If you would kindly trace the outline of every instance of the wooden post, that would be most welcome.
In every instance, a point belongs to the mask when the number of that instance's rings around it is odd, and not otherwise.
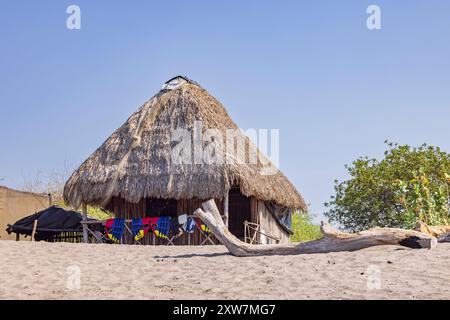
[[[244,223],[244,242],[247,243],[247,231],[248,225],[246,220]]]
[[[228,228],[229,224],[229,190],[228,190],[225,196],[223,205],[224,217],[224,223],[227,228]]]
[[[34,237],[36,232],[38,220],[34,220],[33,225],[31,236],[31,241],[34,241]]]
[[[82,224],[83,230],[83,241],[84,243],[88,243],[88,228],[87,224]],[[82,209],[83,213],[82,218],[83,221],[87,221],[87,205],[84,203],[83,202]]]

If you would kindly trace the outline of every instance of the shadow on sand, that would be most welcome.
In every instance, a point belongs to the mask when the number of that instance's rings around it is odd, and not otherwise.
[[[224,253],[211,253],[199,254],[195,253],[191,254],[175,255],[159,256],[155,256],[152,258],[157,259],[187,259],[197,257],[213,257],[226,256],[230,256],[231,254],[227,252],[222,252]]]

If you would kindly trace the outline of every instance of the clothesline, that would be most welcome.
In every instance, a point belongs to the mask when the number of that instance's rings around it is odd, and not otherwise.
[[[93,220],[91,221],[80,221],[81,224],[105,224],[107,220]],[[125,222],[127,223],[131,223],[134,221],[131,219],[125,219]],[[195,218],[199,218],[193,215],[189,215],[186,217],[190,218],[188,217]]]

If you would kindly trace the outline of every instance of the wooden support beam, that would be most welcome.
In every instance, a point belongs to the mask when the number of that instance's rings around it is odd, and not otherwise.
[[[229,224],[229,190],[228,190],[225,196],[223,203],[224,221],[225,226],[228,228]]]
[[[88,227],[86,224],[82,224],[83,230],[83,241],[84,243],[88,243]],[[83,222],[86,222],[87,220],[87,205],[84,203],[83,202],[82,209],[82,218]]]
[[[38,220],[34,220],[32,230],[31,237],[31,241],[34,241],[34,239],[36,232]]]
[[[197,216],[210,228],[218,240],[227,247],[231,254],[242,257],[249,256],[274,255],[288,255],[299,254],[322,253],[345,251],[353,251],[379,245],[400,245],[412,248],[432,248],[436,246],[437,242],[435,237],[417,231],[392,228],[375,228],[357,233],[352,234],[343,232],[336,231],[327,224],[322,223],[321,228],[323,235],[323,239],[302,243],[277,244],[267,245],[251,245],[243,242],[236,238],[228,229],[223,222],[214,200],[210,200],[202,204],[203,211],[200,207],[193,214]]]
[[[101,240],[101,237],[97,236],[94,232],[87,227],[87,226],[86,224],[86,228],[89,233],[98,241],[96,242],[101,242],[102,238]]]

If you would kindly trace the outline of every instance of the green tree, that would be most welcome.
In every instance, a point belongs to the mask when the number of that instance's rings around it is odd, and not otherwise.
[[[357,231],[377,226],[390,227],[413,228],[417,221],[420,220],[430,225],[447,224],[449,219],[450,155],[437,147],[429,146],[425,144],[417,148],[413,148],[407,145],[400,145],[386,142],[388,149],[385,153],[385,157],[380,161],[375,159],[361,158],[353,162],[352,166],[345,166],[351,178],[343,182],[335,181],[335,196],[331,197],[331,201],[325,204],[328,209],[325,215],[332,222],[338,222],[342,228],[352,231]]]
[[[320,239],[322,236],[319,225],[313,224],[311,218],[308,214],[301,212],[297,212],[292,215],[292,229],[294,233],[289,240],[292,242],[306,242],[314,240]]]

